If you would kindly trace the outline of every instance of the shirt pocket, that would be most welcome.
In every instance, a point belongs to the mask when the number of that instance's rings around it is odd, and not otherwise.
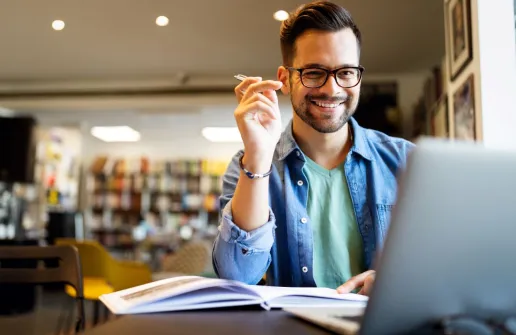
[[[377,228],[379,241],[383,245],[390,224],[392,212],[394,205],[382,204],[376,204],[377,220],[378,224]]]

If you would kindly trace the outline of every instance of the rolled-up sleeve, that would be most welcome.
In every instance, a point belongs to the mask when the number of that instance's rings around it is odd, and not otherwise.
[[[257,229],[247,232],[238,227],[233,221],[231,211],[231,199],[223,210],[221,222],[219,226],[219,235],[226,243],[233,244],[237,244],[242,248],[244,253],[249,252],[269,252],[274,242],[274,228],[276,228],[274,215],[271,209],[269,207],[269,218],[267,223]]]
[[[213,266],[218,277],[228,279],[236,280],[250,284],[254,284],[258,283],[265,273],[270,264],[271,260],[270,251],[275,239],[274,231],[276,227],[274,214],[269,206],[269,217],[268,222],[256,229],[251,231],[246,231],[240,228],[233,222],[231,206],[231,200],[237,184],[240,173],[238,161],[243,152],[239,151],[233,158],[223,178],[223,193],[220,199],[220,205],[222,209],[219,222],[219,231],[214,243],[213,252]]]

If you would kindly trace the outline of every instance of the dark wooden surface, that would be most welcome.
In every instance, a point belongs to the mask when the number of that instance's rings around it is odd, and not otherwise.
[[[296,318],[280,310],[226,310],[204,311],[188,311],[153,314],[131,315],[124,315],[86,331],[84,335],[128,335],[145,334],[162,335],[185,334],[219,334],[223,335],[234,334],[259,335],[274,334],[328,334],[328,332],[321,328]]]

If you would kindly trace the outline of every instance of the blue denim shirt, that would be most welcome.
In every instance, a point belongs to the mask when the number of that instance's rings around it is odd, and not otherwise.
[[[250,284],[257,284],[267,272],[267,285],[295,287],[311,287],[316,286],[313,276],[313,239],[312,230],[306,208],[308,193],[308,181],[303,172],[304,156],[296,143],[292,134],[291,121],[281,136],[276,148],[273,160],[273,171],[269,178],[269,219],[267,223],[252,231],[246,232],[234,224],[232,220],[231,201],[240,175],[239,159],[244,153],[240,150],[233,158],[223,178],[223,192],[220,199],[221,210],[219,232],[213,247],[213,266],[218,277],[236,280]],[[349,121],[353,131],[353,145],[344,163],[345,172],[358,226],[363,240],[365,267],[371,269],[375,253],[380,249],[389,225],[391,210],[396,200],[398,171],[404,168],[408,154],[414,145],[405,140],[388,136],[380,132],[360,127],[352,117]]]

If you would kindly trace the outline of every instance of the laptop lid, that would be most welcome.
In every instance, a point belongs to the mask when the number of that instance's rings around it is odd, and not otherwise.
[[[362,323],[361,334],[394,334],[413,329],[434,318],[440,318],[451,314],[462,313],[484,317],[516,314],[516,152],[510,152],[488,149],[479,144],[455,142],[433,139],[421,139],[409,158],[407,168],[400,179],[397,202],[391,217],[391,224],[381,253],[378,257],[376,281]]]

